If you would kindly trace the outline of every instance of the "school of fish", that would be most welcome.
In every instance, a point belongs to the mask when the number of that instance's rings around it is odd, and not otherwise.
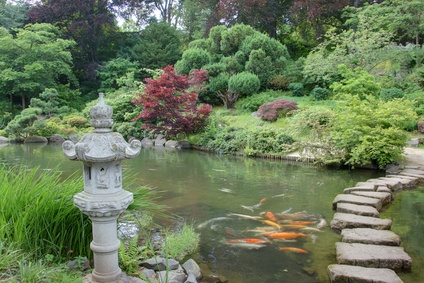
[[[291,212],[291,208],[279,213],[268,211],[260,212],[258,216],[235,213],[229,213],[225,216],[210,219],[198,225],[197,229],[202,229],[210,225],[213,230],[217,232],[221,232],[225,237],[221,242],[229,247],[253,250],[264,248],[268,246],[272,246],[283,252],[289,252],[307,255],[308,251],[300,247],[304,242],[309,240],[313,242],[317,239],[316,233],[321,232],[328,224],[324,218],[318,214],[310,214],[306,212]],[[229,222],[233,221],[236,219],[247,220],[259,224],[254,227],[238,231],[228,226],[217,225],[225,221],[225,225]],[[284,194],[280,194],[269,198],[263,198],[256,204],[252,206],[248,206],[242,205],[241,207],[254,213],[257,210],[269,199],[280,197],[291,197]]]

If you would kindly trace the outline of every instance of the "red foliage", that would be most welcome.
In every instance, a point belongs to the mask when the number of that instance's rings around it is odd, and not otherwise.
[[[144,123],[143,129],[151,130],[155,133],[160,133],[166,136],[175,136],[182,133],[186,134],[197,131],[204,127],[206,123],[206,119],[212,110],[212,106],[207,104],[201,104],[198,108],[197,104],[198,100],[198,94],[193,90],[200,90],[204,82],[207,78],[207,71],[203,70],[191,72],[190,76],[182,75],[178,75],[172,66],[163,67],[164,73],[157,79],[146,79],[147,84],[145,93],[140,93],[138,98],[133,100],[133,103],[141,106],[143,110],[133,121],[142,119]]]
[[[341,12],[344,7],[348,6],[353,2],[350,0],[336,0],[338,1],[332,0],[295,0],[291,10],[295,14],[300,17],[305,16],[308,20],[312,21],[316,21],[321,18],[330,16]]]
[[[271,121],[275,121],[282,115],[284,115],[293,110],[297,110],[297,102],[288,100],[281,99],[268,103],[264,104],[260,106],[257,112],[257,114],[262,120]]]

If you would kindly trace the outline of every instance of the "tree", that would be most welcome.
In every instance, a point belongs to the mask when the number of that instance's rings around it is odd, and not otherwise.
[[[116,26],[115,19],[107,0],[42,0],[39,4],[33,7],[28,13],[29,19],[31,23],[50,23],[60,28],[66,38],[74,40],[77,44],[73,50],[74,66],[80,79],[85,81],[96,82],[97,74],[97,70],[100,66],[100,63],[115,57],[120,38],[117,34],[118,30]]]
[[[30,107],[36,108],[40,108],[42,112],[41,113],[46,115],[49,117],[55,116],[62,113],[69,112],[69,107],[67,106],[60,106],[60,102],[57,99],[57,98],[59,94],[57,90],[56,89],[52,89],[46,88],[39,96],[39,98],[32,98],[30,103]]]
[[[164,22],[151,24],[141,31],[139,39],[137,41],[130,51],[132,60],[138,62],[141,68],[160,69],[168,65],[173,65],[181,58],[180,45],[180,36],[177,30],[169,24]]]
[[[4,27],[9,30],[16,27],[22,27],[26,19],[26,14],[30,6],[23,0],[14,0],[10,1],[2,0],[0,2],[0,27]]]
[[[408,134],[404,130],[415,124],[416,119],[416,115],[413,110],[411,102],[404,100],[396,99],[388,102],[384,102],[375,97],[369,96],[365,99],[361,99],[357,96],[352,96],[345,102],[344,102],[335,109],[336,115],[333,120],[331,128],[331,138],[330,143],[333,147],[331,153],[333,161],[352,166],[369,164],[373,163],[381,168],[400,159],[405,145],[408,138]]]
[[[21,29],[15,29],[16,37],[14,37],[3,28],[0,28],[0,70],[0,94],[3,98],[9,96],[12,102],[15,97],[20,97],[22,102],[22,108],[25,108],[28,100],[33,97],[36,97],[47,88],[51,88],[63,84],[71,84],[75,85],[75,77],[72,71],[72,57],[69,49],[75,44],[73,41],[61,39],[59,30],[55,27],[49,24],[36,24],[32,25],[28,25]]]
[[[146,79],[147,85],[144,93],[140,93],[138,98],[133,100],[133,103],[142,107],[142,112],[132,121],[137,121],[141,119],[144,123],[142,129],[151,130],[153,134],[161,133],[168,137],[175,137],[181,134],[187,135],[200,130],[206,125],[206,119],[212,110],[211,105],[203,104],[197,107],[198,97],[197,91],[199,93],[202,84],[207,78],[207,74],[204,70],[192,72],[191,76],[183,75],[178,75],[172,66],[168,66],[163,69],[164,71],[158,79]]]

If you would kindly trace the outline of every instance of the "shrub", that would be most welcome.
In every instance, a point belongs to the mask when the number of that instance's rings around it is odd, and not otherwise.
[[[186,50],[183,54],[182,59],[178,61],[175,65],[175,69],[178,70],[179,73],[188,75],[189,73],[195,69],[200,69],[205,65],[210,64],[211,58],[210,54],[205,50],[198,48],[193,48]]]
[[[257,94],[255,94],[251,96],[241,99],[237,102],[237,109],[247,110],[248,111],[253,112],[258,110],[260,106],[273,100],[271,96],[261,93]]]
[[[380,99],[386,102],[389,101],[390,101],[396,98],[403,98],[404,94],[403,90],[402,90],[398,88],[389,88],[387,89],[383,89],[380,93]]]
[[[260,88],[260,81],[258,77],[258,76],[248,72],[242,72],[235,75],[231,76],[228,82],[228,89],[233,92],[238,93],[239,93],[241,97],[251,95],[257,92]]]
[[[319,87],[316,87],[311,91],[310,96],[312,97],[316,100],[325,100],[329,97],[330,93],[330,91],[328,89]]]
[[[288,89],[291,91],[292,91],[293,96],[298,97],[303,96],[304,87],[302,83],[291,83],[288,85]]]
[[[291,111],[297,109],[297,103],[293,101],[281,99],[277,100],[269,103],[267,103],[259,107],[257,115],[263,120],[270,121],[275,121],[280,117],[281,117]]]
[[[79,128],[86,127],[90,124],[88,124],[88,119],[79,115],[74,115],[76,114],[72,115],[71,115],[64,117],[64,122],[70,126],[73,127]]]
[[[424,115],[424,91],[418,91],[416,92],[405,94],[405,97],[409,99],[412,103],[414,108],[414,111],[419,115]]]
[[[291,131],[297,136],[305,136],[309,139],[311,138],[319,141],[328,134],[328,130],[335,115],[333,111],[327,107],[319,106],[314,106],[299,110],[294,116],[290,118],[291,125],[290,126]]]
[[[276,75],[269,82],[272,89],[277,90],[287,90],[288,88],[289,83],[289,79],[282,75]]]
[[[248,155],[252,156],[263,153],[267,153],[282,154],[286,152],[290,149],[290,145],[294,142],[293,138],[287,134],[281,131],[275,129],[267,128],[261,128],[249,132],[248,137],[247,144],[244,153]]]

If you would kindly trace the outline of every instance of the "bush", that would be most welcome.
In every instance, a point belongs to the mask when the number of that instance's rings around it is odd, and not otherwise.
[[[298,97],[304,96],[303,95],[304,87],[302,83],[291,83],[288,85],[288,89],[291,91],[292,91],[293,96]]]
[[[270,121],[275,121],[280,117],[284,116],[285,115],[289,112],[293,110],[297,110],[297,103],[293,101],[281,99],[277,100],[269,103],[267,103],[259,107],[257,115],[263,120]]]
[[[273,100],[273,97],[263,93],[258,93],[260,94],[255,94],[251,96],[241,99],[237,102],[237,109],[247,110],[248,111],[253,112],[258,110],[260,106]]]
[[[71,115],[64,117],[64,122],[70,126],[73,127],[80,128],[87,127],[89,126],[88,121],[88,119],[79,115],[74,114],[72,115]]]
[[[311,91],[310,96],[312,97],[316,100],[324,100],[328,99],[328,98],[330,94],[330,90],[326,89],[327,88],[316,87]]]
[[[410,94],[405,94],[405,97],[411,101],[413,105],[414,109],[415,112],[419,115],[424,115],[424,91],[416,91],[418,92],[408,93]]]
[[[265,153],[282,154],[286,152],[290,149],[290,145],[294,142],[294,139],[290,136],[278,130],[269,128],[264,128],[258,129],[249,132],[248,137],[248,141],[244,152],[246,155],[253,156]]]
[[[269,82],[272,89],[277,90],[287,90],[288,88],[289,83],[289,79],[282,75],[276,75]]]
[[[380,99],[386,102],[398,98],[403,98],[404,96],[404,91],[398,88],[390,88],[388,89],[383,89],[380,93]]]
[[[258,76],[248,72],[242,72],[235,75],[231,76],[228,82],[228,89],[236,93],[239,93],[241,97],[245,96],[249,96],[257,92],[260,88],[260,81],[258,77]]]
[[[186,50],[183,55],[181,60],[180,60],[175,64],[175,68],[180,74],[184,74],[188,75],[189,73],[195,69],[200,69],[205,65],[210,64],[211,60],[211,57],[209,53],[205,50],[198,48],[193,48]]]
[[[314,106],[299,110],[294,116],[290,118],[290,128],[293,133],[297,136],[305,136],[309,139],[312,139],[320,141],[328,134],[328,130],[335,115],[333,111],[327,107],[318,106]]]

